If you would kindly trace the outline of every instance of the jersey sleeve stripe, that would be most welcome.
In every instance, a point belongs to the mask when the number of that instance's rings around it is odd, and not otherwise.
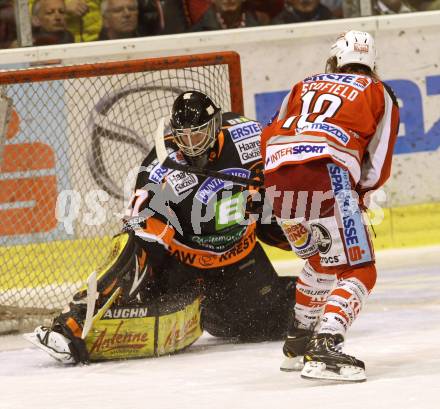
[[[147,239],[148,240],[155,241],[167,248],[170,244],[174,237],[175,232],[174,228],[158,219],[151,217],[147,219],[146,227],[142,230],[136,230],[135,232],[136,236]]]
[[[292,92],[291,90],[285,97],[282,103],[278,114],[277,121],[284,120],[287,114],[287,110]]]
[[[362,190],[370,190],[378,187],[384,183],[390,174],[392,150],[393,150],[396,134],[394,127],[396,121],[393,102],[388,92],[384,89],[384,115],[379,123],[375,133],[367,148],[368,155],[365,159],[362,169],[362,175],[359,183]]]

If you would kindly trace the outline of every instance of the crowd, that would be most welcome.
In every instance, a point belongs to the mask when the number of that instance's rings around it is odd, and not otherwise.
[[[29,0],[33,41],[33,45],[44,45],[101,40],[127,38],[235,28],[344,18],[344,0]],[[378,15],[440,9],[440,0],[372,0],[373,13]],[[17,46],[17,39],[13,0],[0,0],[0,48],[11,48]]]

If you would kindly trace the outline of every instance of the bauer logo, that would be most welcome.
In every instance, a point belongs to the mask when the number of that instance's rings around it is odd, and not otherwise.
[[[261,132],[261,128],[258,122],[248,122],[247,123],[234,126],[229,128],[228,130],[234,143],[238,142],[251,137],[259,136]]]

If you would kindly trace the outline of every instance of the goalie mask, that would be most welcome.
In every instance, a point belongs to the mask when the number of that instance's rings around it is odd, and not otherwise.
[[[372,71],[375,69],[376,51],[374,39],[368,32],[352,31],[354,30],[341,34],[335,43],[331,46],[330,53],[330,57],[336,57],[337,65],[338,68],[348,64],[360,64],[369,67]]]
[[[184,155],[191,157],[196,157],[208,151],[208,149],[214,146],[221,124],[221,109],[217,107],[207,95],[197,91],[187,91],[178,96],[173,105],[170,123],[175,142]]]

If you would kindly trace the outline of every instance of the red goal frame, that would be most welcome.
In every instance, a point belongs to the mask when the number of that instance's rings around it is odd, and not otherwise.
[[[224,64],[228,66],[231,102],[231,110],[236,113],[244,115],[244,109],[240,56],[232,51],[166,57],[161,57],[133,60],[98,63],[67,66],[57,66],[0,72],[0,85],[6,85],[10,84],[56,80],[84,77],[94,77],[108,75],[132,73],[142,71],[147,71],[184,68]]]

